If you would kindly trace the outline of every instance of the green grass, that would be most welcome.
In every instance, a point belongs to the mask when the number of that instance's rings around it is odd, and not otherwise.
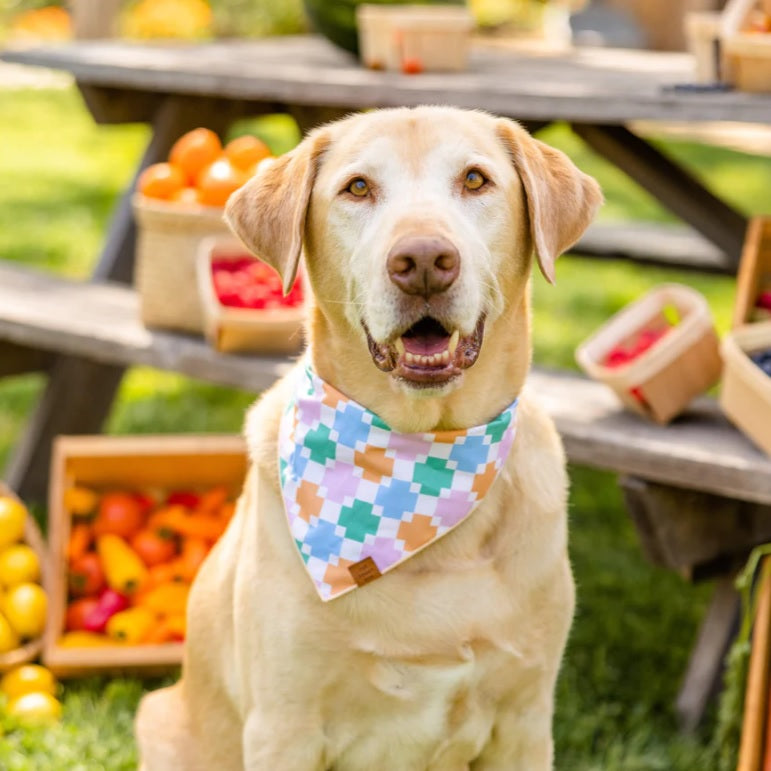
[[[709,587],[691,587],[672,574],[649,566],[643,558],[612,475],[573,468],[571,504],[571,549],[578,586],[579,607],[559,686],[556,729],[558,770],[578,771],[710,771],[706,749],[711,723],[696,738],[682,739],[675,729],[672,705],[697,624],[706,604]],[[74,91],[0,92],[0,256],[73,276],[85,276],[93,264],[115,197],[127,182],[148,134],[143,126],[95,127]],[[0,719],[0,769],[11,771],[109,771],[134,768],[136,760],[131,728],[132,714],[145,686],[136,679],[95,680],[68,681],[63,689],[64,719],[58,727],[30,731]],[[613,312],[647,288],[662,281],[679,280],[695,286],[708,297],[721,330],[728,326],[734,281],[616,263],[566,257],[558,265],[556,288],[535,279],[536,360],[553,366],[572,367],[574,346]],[[107,429],[114,433],[238,430],[253,396],[138,367],[126,376]],[[668,143],[666,151],[707,178],[722,195],[749,212],[762,206],[771,163],[750,156],[684,143]],[[608,218],[667,220],[665,212],[615,170],[589,153],[565,128],[549,128],[544,138],[568,151],[586,171],[599,177],[609,201],[601,216]],[[42,384],[38,376],[0,380],[0,462],[6,461]],[[295,140],[284,118],[237,126],[236,133],[255,127],[276,150],[283,150]]]

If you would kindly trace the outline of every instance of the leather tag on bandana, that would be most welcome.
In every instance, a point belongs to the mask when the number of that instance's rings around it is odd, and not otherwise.
[[[362,586],[375,580],[382,575],[375,562],[370,556],[358,562],[349,566],[348,570],[358,586]]]

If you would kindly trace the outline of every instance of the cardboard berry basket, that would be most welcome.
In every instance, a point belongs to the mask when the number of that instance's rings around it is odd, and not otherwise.
[[[626,408],[658,423],[666,424],[679,414],[694,397],[705,391],[719,379],[722,366],[718,340],[708,305],[704,297],[691,288],[676,284],[666,284],[654,289],[619,312],[576,350],[576,359],[587,374],[612,388]],[[619,345],[628,345],[645,330],[664,331],[663,336],[649,348],[623,366],[611,367],[606,365],[607,356]]]
[[[0,673],[19,665],[37,659],[43,648],[43,636],[26,642],[18,648],[4,653],[0,653]],[[50,567],[48,550],[40,531],[30,513],[26,519],[23,541],[34,550],[40,561],[42,583],[45,585]],[[0,481],[0,495],[19,499],[10,488]]]
[[[724,372],[720,400],[721,407],[730,420],[760,448],[771,456],[771,377],[749,358],[751,354],[771,349],[771,321],[752,324],[736,328],[724,338],[721,349],[724,360]]]
[[[303,325],[305,313],[303,306],[265,309],[254,309],[227,307],[218,300],[213,281],[212,264],[213,259],[239,259],[245,256],[251,257],[240,242],[232,237],[210,237],[200,243],[197,262],[198,288],[204,319],[204,335],[214,348],[223,352],[244,352],[274,354],[293,354],[299,352],[303,345]]]
[[[65,492],[76,486],[87,488],[99,494],[109,491],[138,491],[151,494],[160,499],[171,490],[185,489],[202,491],[213,486],[224,486],[234,500],[240,492],[246,472],[247,462],[244,441],[238,436],[202,435],[112,437],[100,436],[60,436],[54,441],[49,498],[50,546],[50,567],[46,581],[49,600],[49,612],[43,648],[43,662],[59,677],[105,672],[131,672],[150,675],[162,672],[181,663],[183,642],[170,642],[159,644],[130,644],[105,640],[104,644],[75,646],[62,643],[68,597],[68,564],[67,551],[73,519],[65,503]]]
[[[178,330],[201,334],[203,330],[203,313],[197,288],[196,269],[196,257],[201,241],[209,236],[229,233],[221,208],[198,205],[183,205],[148,198],[140,194],[135,194],[132,203],[138,230],[137,239],[134,282],[139,295],[141,319],[146,326]]]
[[[362,61],[367,68],[393,70],[413,74],[425,71],[458,71],[466,69],[474,20],[467,8],[448,5],[402,5],[393,7],[366,3],[357,7],[357,23]]]
[[[761,292],[771,292],[771,217],[759,217],[751,218],[748,226],[741,257],[737,279],[737,290],[734,308],[733,327],[762,320],[771,320],[771,310],[761,309],[757,305]]]

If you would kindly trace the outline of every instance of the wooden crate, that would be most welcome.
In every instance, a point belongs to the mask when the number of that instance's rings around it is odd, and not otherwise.
[[[734,307],[733,322],[734,327],[760,320],[755,309],[755,303],[762,289],[771,290],[771,217],[753,217],[749,223],[742,253],[737,280],[737,293]]]
[[[757,603],[751,641],[752,648],[745,697],[742,728],[737,771],[761,771],[763,759],[764,737],[768,707],[769,657],[771,638],[771,560],[767,556],[763,561],[757,591]]]
[[[240,492],[246,472],[247,458],[244,441],[238,436],[186,435],[119,437],[92,436],[59,437],[54,442],[49,495],[50,569],[45,580],[49,598],[49,613],[43,648],[43,661],[57,676],[64,677],[89,673],[130,671],[153,674],[181,664],[183,643],[126,646],[118,644],[102,647],[64,647],[58,644],[63,630],[67,599],[67,561],[65,552],[69,537],[71,521],[63,505],[64,490],[76,483],[95,489],[143,489],[202,488],[225,484],[235,496]]]
[[[423,71],[463,71],[467,65],[471,33],[474,25],[473,18],[466,8],[449,5],[412,5],[390,6],[367,4],[357,6],[357,24],[359,32],[359,46],[362,62],[369,68],[417,73]]]
[[[721,70],[722,78],[739,90],[751,92],[771,92],[771,33],[753,31],[753,19],[759,14],[771,15],[771,4],[766,0],[728,0],[721,16],[720,31],[722,59]]]
[[[236,352],[272,354],[296,354],[302,349],[304,340],[303,333],[305,311],[304,307],[285,307],[267,310],[255,310],[226,307],[219,302],[213,285],[211,265],[213,258],[220,257],[250,255],[238,239],[231,237],[211,237],[201,242],[197,260],[198,288],[204,319],[204,336],[216,350],[229,353]]]
[[[38,527],[31,515],[26,518],[24,540],[36,553],[40,561],[42,582],[45,587],[47,581],[50,565],[48,550]],[[0,655],[0,673],[16,666],[36,659],[41,653],[43,646],[43,637],[28,642],[16,649]],[[0,495],[18,498],[12,490],[0,481]]]
[[[747,325],[733,330],[723,339],[722,352],[725,365],[720,400],[722,409],[734,424],[767,453],[771,456],[771,378],[749,358],[748,354],[771,349],[771,321]]]

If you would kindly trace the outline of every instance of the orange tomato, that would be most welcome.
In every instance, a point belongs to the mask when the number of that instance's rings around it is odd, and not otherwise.
[[[113,534],[125,538],[129,538],[142,527],[144,520],[142,506],[135,496],[122,492],[111,492],[103,495],[100,501],[97,516],[93,524],[93,534],[98,537],[107,534]]]
[[[189,183],[194,183],[202,171],[221,157],[223,150],[220,140],[217,134],[207,128],[197,128],[185,134],[176,141],[172,147],[169,156],[169,161],[181,169]]]
[[[86,629],[86,620],[99,605],[99,599],[95,597],[87,597],[73,601],[69,604],[66,611],[65,620],[65,631],[81,631]]]
[[[224,206],[231,194],[245,183],[248,178],[246,174],[232,165],[229,160],[223,158],[216,161],[202,171],[197,180],[197,185],[199,192],[199,199],[202,204],[210,206]]]
[[[143,529],[134,534],[130,542],[134,550],[148,567],[152,567],[159,564],[167,562],[175,556],[176,552],[176,546],[174,542],[171,538],[164,538],[155,531],[148,529]]]
[[[202,512],[211,513],[216,513],[227,500],[228,494],[228,490],[223,486],[217,486],[208,490],[202,494],[197,508]]]
[[[205,539],[194,537],[189,537],[184,540],[182,548],[181,558],[184,574],[184,578],[188,581],[192,582],[200,567],[209,552],[209,544]]]
[[[233,166],[243,171],[248,171],[265,158],[271,156],[270,148],[261,140],[254,136],[250,135],[246,135],[237,138],[228,143],[224,149],[225,155]]]
[[[181,189],[171,197],[171,200],[176,203],[182,204],[187,206],[192,205],[196,205],[200,203],[199,193],[196,188],[188,186]]]
[[[143,170],[138,179],[137,186],[138,191],[147,197],[165,200],[169,200],[186,185],[186,178],[184,172],[175,165],[168,163],[156,163]]]
[[[71,563],[68,578],[69,593],[75,597],[87,597],[97,595],[105,586],[105,577],[100,558],[95,552],[87,552]]]
[[[90,525],[83,523],[73,525],[70,535],[67,548],[67,557],[70,562],[77,560],[85,554],[91,544],[92,538],[92,534]]]

